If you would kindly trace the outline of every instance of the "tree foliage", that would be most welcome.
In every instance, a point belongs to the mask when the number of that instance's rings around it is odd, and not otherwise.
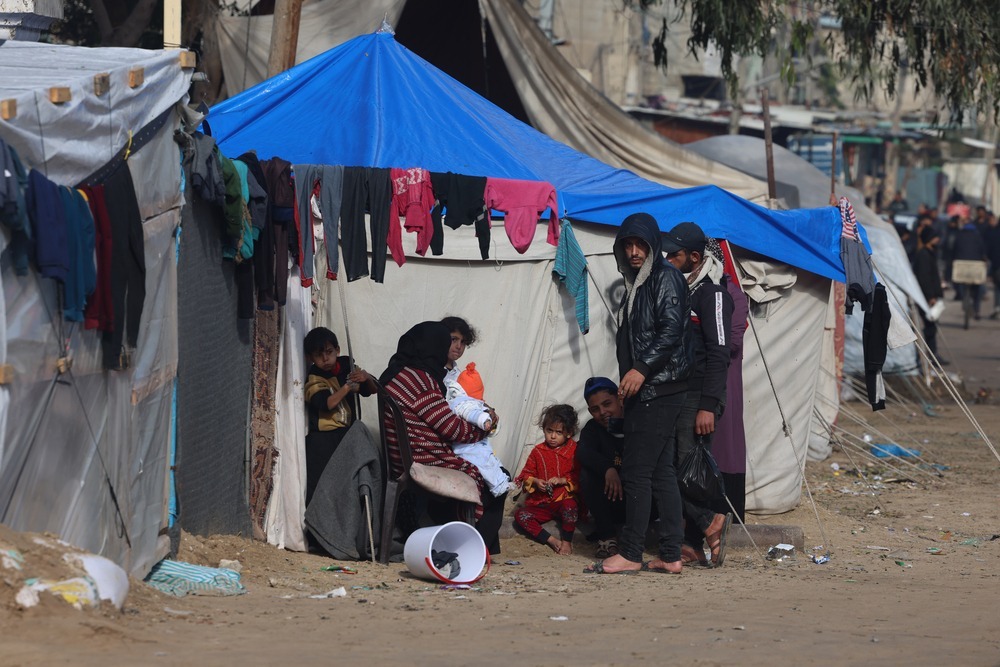
[[[914,77],[918,90],[931,87],[952,119],[960,121],[965,113],[992,113],[996,118],[1000,107],[1000,4],[995,0],[689,0],[624,0],[625,4],[644,8],[671,2],[681,11],[681,20],[689,21],[692,32],[687,46],[693,54],[714,44],[721,57],[722,72],[732,90],[738,89],[734,60],[739,56],[777,55],[783,64],[783,74],[794,79],[797,57],[809,58],[808,45],[818,37],[818,18],[822,15],[838,18],[842,28],[825,36],[826,51],[840,70],[840,75],[851,79],[860,98],[869,99],[882,90],[891,97],[899,95],[902,82],[899,74],[904,68]],[[656,64],[667,68],[666,37],[670,27],[665,19],[653,46]],[[786,43],[779,43],[778,34],[787,36]]]

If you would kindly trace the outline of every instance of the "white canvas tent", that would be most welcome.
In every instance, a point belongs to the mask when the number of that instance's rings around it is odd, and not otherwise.
[[[58,184],[76,186],[130,146],[127,164],[135,182],[143,223],[146,264],[146,293],[137,348],[129,370],[114,373],[103,369],[99,335],[63,320],[54,282],[31,270],[27,276],[15,276],[8,252],[3,253],[0,362],[10,366],[10,382],[0,387],[0,521],[17,530],[49,531],[78,546],[114,560],[135,576],[142,576],[167,553],[168,487],[173,385],[177,361],[175,239],[182,203],[179,151],[172,138],[180,119],[173,109],[186,100],[192,70],[182,69],[178,52],[112,48],[91,49],[7,41],[0,48],[0,100],[16,100],[16,115],[0,122],[0,137],[18,152],[26,167],[40,170]],[[72,99],[58,104],[49,101],[53,86],[68,87]],[[95,75],[108,74],[109,89],[101,95],[95,94]],[[144,76],[141,85],[129,86],[129,71],[140,68]],[[6,250],[10,237],[5,229],[0,241]],[[60,374],[57,364],[69,369]]]

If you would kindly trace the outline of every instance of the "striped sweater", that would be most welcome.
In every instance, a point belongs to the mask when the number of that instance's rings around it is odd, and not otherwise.
[[[414,461],[430,466],[442,466],[460,471],[472,477],[481,491],[485,488],[482,476],[474,465],[456,456],[449,443],[470,443],[485,439],[486,433],[458,417],[451,411],[435,379],[426,371],[405,367],[384,387],[398,404],[404,416]],[[398,448],[398,440],[391,412],[387,410],[383,415],[383,424],[390,447],[390,456],[393,473],[399,475],[402,466]]]

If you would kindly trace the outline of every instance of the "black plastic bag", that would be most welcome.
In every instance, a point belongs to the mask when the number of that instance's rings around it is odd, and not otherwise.
[[[704,505],[709,505],[724,498],[725,494],[724,484],[721,473],[714,458],[701,437],[696,437],[696,445],[680,463],[677,473],[679,486],[682,493],[686,498]]]

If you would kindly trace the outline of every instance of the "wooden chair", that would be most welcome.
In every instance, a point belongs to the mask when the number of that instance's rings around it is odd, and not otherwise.
[[[405,489],[418,488],[431,494],[453,499],[459,502],[461,520],[473,525],[476,503],[469,502],[467,490],[465,495],[443,491],[440,484],[430,484],[422,479],[423,475],[414,476],[414,471],[423,471],[425,476],[428,472],[438,480],[449,478],[457,485],[467,486],[472,479],[460,471],[439,467],[423,466],[414,463],[404,416],[397,402],[380,384],[376,383],[380,418],[380,439],[383,457],[383,470],[385,482],[380,541],[378,551],[379,563],[388,564],[400,495]],[[402,472],[396,475],[393,470],[390,444],[387,437],[386,420],[391,417],[396,432]]]

